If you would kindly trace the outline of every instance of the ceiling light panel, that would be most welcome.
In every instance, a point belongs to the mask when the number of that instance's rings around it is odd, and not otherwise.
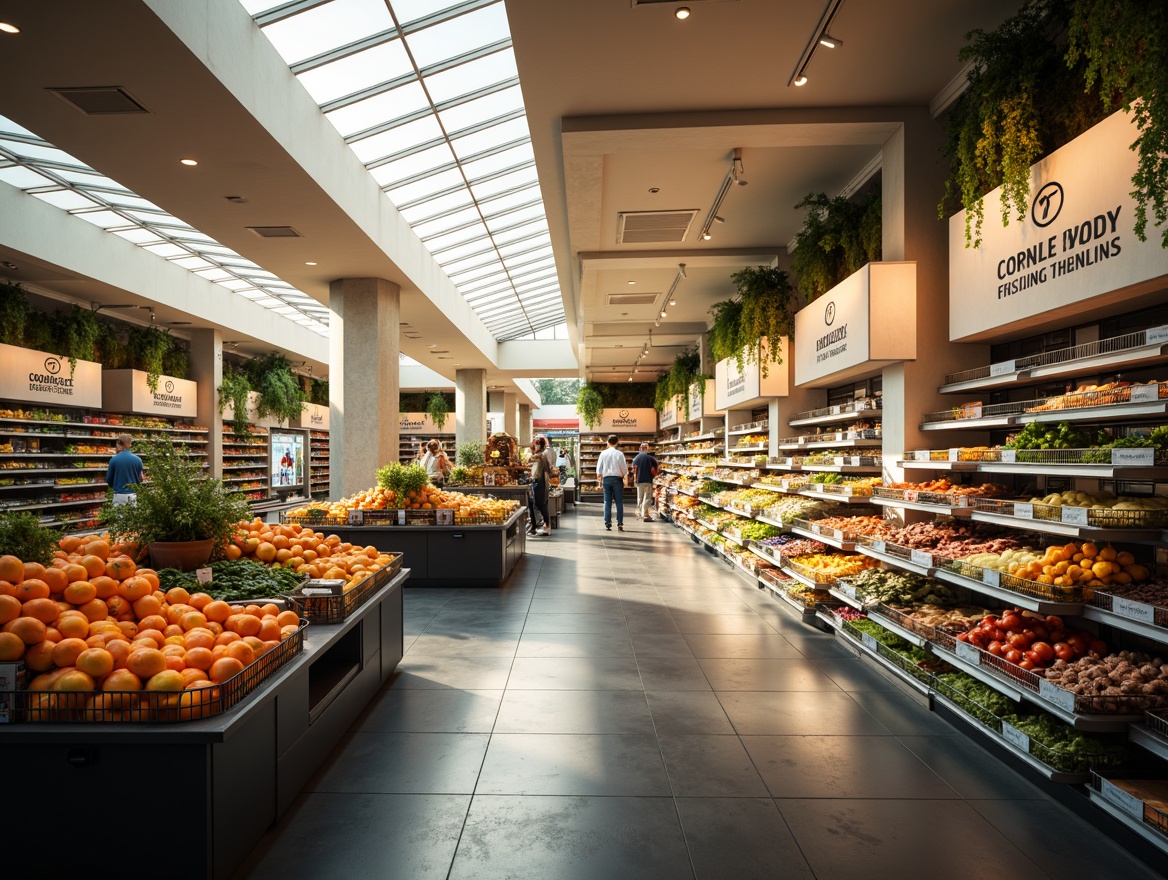
[[[491,295],[490,329],[514,337],[564,323],[546,225],[503,0],[332,0],[292,15],[292,7],[264,7],[256,21],[398,209],[476,311],[486,293]],[[529,319],[523,293],[546,277],[551,312]],[[252,7],[265,0],[246,0]]]
[[[242,272],[261,275],[278,284],[283,284],[271,273],[241,267],[240,263],[255,267],[236,253],[113,180],[98,173],[72,156],[0,115],[0,181],[19,188],[93,225],[108,231],[211,282],[233,282],[241,296],[244,289],[253,289],[253,283]],[[327,336],[327,325],[314,319],[310,329]],[[232,258],[235,264],[230,266],[219,263],[219,257]],[[282,300],[276,300],[277,305],[286,306]]]

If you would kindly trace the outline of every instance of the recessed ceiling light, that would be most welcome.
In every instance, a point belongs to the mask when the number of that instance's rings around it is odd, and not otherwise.
[[[318,263],[314,261],[306,261],[305,264],[307,266],[314,266],[318,265]]]
[[[20,28],[8,22],[0,22],[0,32],[11,34],[17,34],[21,32]]]
[[[675,17],[679,20],[685,20],[690,16],[691,10],[687,7],[683,6],[677,8],[674,13]]]
[[[796,87],[800,87],[806,84],[808,80],[805,74],[800,76],[796,77],[793,82]]]
[[[636,281],[634,280],[630,280],[626,282],[629,285],[635,285]]]
[[[192,167],[198,165],[198,161],[194,159],[190,158],[184,158],[180,160],[181,164]]]
[[[427,347],[432,348],[436,348],[438,344],[432,343]]]
[[[660,192],[660,188],[658,187],[652,187],[647,191],[651,194],[656,194]]]

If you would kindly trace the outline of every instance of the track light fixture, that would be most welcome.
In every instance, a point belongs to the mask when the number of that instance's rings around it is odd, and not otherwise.
[[[827,5],[811,38],[800,57],[788,82],[788,86],[802,87],[808,82],[807,70],[816,51],[820,46],[830,49],[842,47],[844,41],[829,33],[833,22],[844,0],[828,0]]]
[[[742,157],[742,148],[733,148],[731,164],[699,232],[699,238],[704,241],[709,241],[712,237],[711,229],[715,222],[725,223],[719,212],[723,202],[731,186],[735,184],[743,187],[748,183],[743,177],[745,172]]]

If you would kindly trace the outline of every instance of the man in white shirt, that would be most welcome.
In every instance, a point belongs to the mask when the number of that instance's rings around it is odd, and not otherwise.
[[[623,485],[628,472],[628,467],[624,454],[617,448],[618,440],[617,435],[613,434],[607,438],[608,447],[599,454],[596,469],[597,478],[602,482],[604,505],[604,521],[606,530],[611,530],[611,511],[614,498],[615,499],[617,515],[617,530],[623,532]]]

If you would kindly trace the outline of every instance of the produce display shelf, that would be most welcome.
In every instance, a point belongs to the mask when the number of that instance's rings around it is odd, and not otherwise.
[[[1011,754],[1015,758],[1022,762],[1041,777],[1058,784],[1082,784],[1090,778],[1089,772],[1078,773],[1059,771],[1043,762],[1028,751],[1024,751],[1003,737],[1000,733],[985,725],[982,721],[942,694],[932,690],[932,698],[948,711],[958,716],[995,745]]]
[[[769,422],[765,420],[764,421],[756,422],[744,425],[735,426],[726,432],[726,436],[739,436],[769,430]]]
[[[1102,778],[1093,774],[1092,784],[1087,787],[1087,792],[1091,803],[1122,824],[1135,832],[1142,838],[1163,852],[1168,853],[1168,837],[1164,833],[1148,823],[1142,816],[1137,818],[1104,794],[1096,786],[1100,784]]]
[[[672,450],[666,453],[671,456],[682,455],[715,455],[721,451],[720,447],[710,447],[710,448],[683,450],[684,449]]]
[[[164,432],[209,433],[206,428],[151,427],[95,422],[77,422],[42,419],[24,419],[9,417],[0,417],[0,424],[22,424],[61,427],[78,427],[92,430],[96,428],[103,429],[114,429],[120,432],[145,431]],[[13,432],[26,434],[47,432]]]
[[[878,465],[846,465],[824,464],[805,463],[801,466],[802,470],[808,471],[860,475],[878,475],[882,472]]]
[[[89,472],[105,472],[108,468],[104,465],[100,467],[47,468],[0,468],[0,475],[9,475],[18,476],[55,473],[66,473],[77,474]]]
[[[781,555],[773,554],[764,549],[767,545],[761,545],[756,542],[752,541],[747,544],[747,549],[760,558],[773,565],[780,565],[781,559]]]
[[[868,406],[858,408],[854,406],[837,405],[798,413],[792,418],[788,420],[788,425],[793,427],[823,425],[853,421],[858,418],[879,418],[882,413],[882,407],[870,402]]]
[[[793,578],[816,590],[823,591],[828,591],[838,583],[835,578],[824,576],[818,576],[797,563],[786,557],[781,557],[780,568]]]
[[[893,633],[918,648],[924,648],[929,644],[928,640],[919,634],[902,626],[878,611],[870,609],[866,612],[869,619]]]
[[[1133,742],[1164,760],[1168,760],[1168,721],[1153,713],[1148,713],[1145,717],[1145,723],[1133,723],[1129,728],[1129,739]]]
[[[44,452],[20,453],[0,453],[0,458],[6,459],[51,458],[72,458],[111,455],[114,453],[108,451],[100,452],[69,452],[43,451]]]
[[[806,623],[816,620],[816,612],[814,607],[809,607],[802,601],[789,593],[783,584],[772,576],[765,573],[760,577],[760,584],[781,602],[793,610]]]
[[[847,552],[853,552],[856,546],[855,541],[851,539],[840,530],[832,530],[837,534],[829,535],[815,529],[792,524],[789,529],[792,532]]]
[[[1162,529],[1112,529],[1081,526],[1044,519],[1017,517],[973,509],[971,517],[973,521],[995,524],[1017,529],[1038,532],[1091,541],[1121,541],[1144,542],[1161,540]]]
[[[102,505],[106,499],[104,494],[99,497],[71,501],[59,502],[33,503],[16,506],[0,506],[0,512],[14,512],[38,510],[44,510],[65,507],[74,507],[80,505]]]
[[[1012,590],[999,584],[988,583],[983,579],[974,578],[942,566],[935,569],[933,576],[944,581],[1025,609],[1042,613],[1046,615],[1073,616],[1081,615],[1083,611],[1083,602],[1061,602]]]
[[[955,506],[932,504],[916,501],[916,502],[893,498],[874,496],[869,499],[871,503],[883,507],[894,507],[900,509],[914,510],[959,518],[970,518],[973,509],[967,506]]]
[[[801,442],[789,442],[789,438],[779,443],[778,448],[784,450],[817,449],[854,448],[877,448],[882,446],[882,440],[879,436],[872,438],[861,438],[830,440],[805,440]]]
[[[718,467],[734,467],[748,469],[758,469],[764,467],[761,465],[755,464],[753,461],[749,462],[740,462],[727,459],[720,459],[716,462]]]
[[[44,481],[24,483],[0,484],[0,490],[11,489],[22,489],[26,490],[35,489],[47,489],[72,490],[95,487],[104,487],[108,485],[103,482],[96,482],[76,483],[62,484],[51,480],[49,481]]]
[[[875,541],[876,547],[869,543],[864,543],[862,538],[855,548],[858,552],[898,568],[926,577],[934,577],[935,567],[932,563],[927,565],[923,563],[915,562],[910,558],[905,558],[892,554],[881,548],[889,546],[884,541]]]
[[[919,694],[928,695],[929,685],[905,668],[907,661],[894,651],[874,639],[859,639],[849,630],[845,623],[841,625],[829,614],[820,618],[826,620],[839,637],[860,654],[868,657],[889,671]]]
[[[1018,424],[1072,421],[1088,421],[1102,418],[1111,419],[1121,419],[1145,416],[1158,416],[1168,413],[1168,401],[1158,400],[1146,403],[1132,403],[1110,404],[1087,407],[1077,407],[1022,414],[1018,418]]]
[[[728,446],[726,448],[726,453],[739,452],[765,452],[768,448],[768,444],[763,444]]]
[[[1103,608],[1088,603],[1083,609],[1081,616],[1088,620],[1107,625],[1113,628],[1144,637],[1161,643],[1168,642],[1168,628],[1158,626],[1153,623],[1118,614]]]
[[[1168,467],[1081,463],[973,461],[957,462],[935,460],[927,461],[909,459],[898,461],[897,466],[906,469],[932,469],[971,473],[994,473],[1081,477],[1105,480],[1134,481],[1151,481],[1168,479]]]
[[[749,583],[757,587],[759,579],[758,574],[742,565],[738,560],[722,551],[719,551],[719,555],[732,567],[739,573],[745,577]]]
[[[827,590],[832,597],[856,610],[864,610],[863,601],[857,597],[854,588],[842,583],[838,583]]]

